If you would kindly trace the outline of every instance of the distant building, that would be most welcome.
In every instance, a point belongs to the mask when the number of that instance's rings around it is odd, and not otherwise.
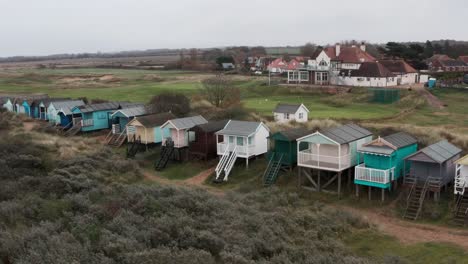
[[[267,68],[269,72],[274,73],[282,73],[287,71],[288,69],[288,63],[281,58],[277,58],[269,64]]]
[[[300,122],[307,122],[308,120],[308,116],[309,110],[302,104],[278,104],[273,112],[275,122],[282,123],[293,121]]]
[[[396,75],[386,68],[382,63],[378,62],[365,62],[357,69],[350,70],[342,69],[339,74],[339,75],[334,78],[333,84],[339,85],[352,86],[377,87],[397,86],[397,80]]]
[[[379,62],[395,75],[397,84],[398,85],[412,84],[419,83],[419,75],[417,70],[403,60],[381,60],[383,61],[379,61]]]
[[[428,67],[429,70],[433,72],[461,72],[468,71],[468,66],[467,62],[464,61],[468,59],[468,56],[461,56],[456,60],[445,55],[439,54],[435,54],[430,58],[426,60]]]

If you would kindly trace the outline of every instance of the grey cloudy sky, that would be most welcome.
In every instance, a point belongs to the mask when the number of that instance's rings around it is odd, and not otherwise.
[[[27,55],[41,55],[61,53],[96,52],[160,48],[176,48],[207,47],[237,45],[301,45],[308,41],[320,44],[325,44],[350,39],[365,40],[373,42],[400,41],[435,39],[447,39],[468,40],[468,0],[329,0],[325,1],[307,0],[290,0],[286,1],[268,0],[164,0],[0,0],[0,56]]]

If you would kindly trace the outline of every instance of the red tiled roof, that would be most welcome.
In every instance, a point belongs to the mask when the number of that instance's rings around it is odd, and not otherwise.
[[[288,70],[295,70],[301,66],[300,62],[294,59],[290,61],[287,67]]]
[[[380,63],[393,73],[416,73],[417,71],[410,65],[403,60],[384,60],[380,61]]]
[[[459,56],[459,58],[458,59],[468,64],[468,55],[462,55],[464,56]]]
[[[360,47],[356,46],[341,46],[340,48],[340,52],[338,56],[336,56],[336,46],[331,46],[333,47],[328,47],[324,49],[324,51],[331,60],[335,60],[340,61],[344,63],[355,63],[372,62],[376,60],[375,58],[368,53],[362,50],[361,49]]]
[[[278,58],[271,62],[268,66],[270,68],[280,68],[285,69],[289,66],[288,65],[282,58]]]

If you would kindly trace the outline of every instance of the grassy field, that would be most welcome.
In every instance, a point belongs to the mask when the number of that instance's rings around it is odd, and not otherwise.
[[[468,263],[468,253],[462,249],[453,244],[435,243],[420,243],[408,245],[404,245],[392,237],[380,234],[377,232],[371,232],[367,231],[362,231],[354,232],[345,238],[345,243],[355,253],[360,256],[367,257],[376,262],[395,263],[451,263],[464,264]]]

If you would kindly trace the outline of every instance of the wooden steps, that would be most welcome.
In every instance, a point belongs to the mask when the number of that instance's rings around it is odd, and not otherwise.
[[[159,171],[165,168],[166,167],[168,162],[172,156],[174,152],[174,142],[172,141],[166,141],[166,143],[161,149],[161,154],[158,160],[156,161],[155,166],[155,170]]]
[[[128,144],[127,145],[127,152],[126,154],[127,158],[134,158],[136,154],[137,154],[140,148],[141,140],[141,138],[140,137],[136,138],[135,134],[133,137],[133,141]]]
[[[265,186],[270,186],[275,183],[282,165],[283,154],[279,155],[279,156],[275,153],[273,153],[268,165],[263,176],[264,187]]]
[[[81,127],[81,123],[76,123],[76,124],[71,127],[71,128],[66,131],[65,131],[63,135],[68,137],[69,136],[74,136],[78,134],[81,130],[82,126]]]
[[[410,220],[417,220],[421,213],[424,201],[430,184],[431,179],[429,176],[423,185],[421,182],[415,181],[414,182],[411,189],[407,199],[407,206],[405,211],[404,218]]]
[[[459,195],[457,200],[457,204],[454,217],[453,222],[455,225],[464,227],[468,226],[468,190],[465,189],[463,195]]]

